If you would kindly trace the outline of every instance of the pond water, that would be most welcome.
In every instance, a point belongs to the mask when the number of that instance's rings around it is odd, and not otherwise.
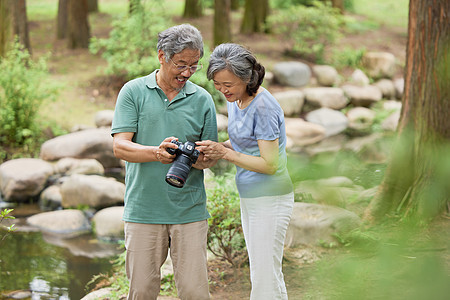
[[[16,225],[18,230],[8,235],[0,245],[0,299],[2,299],[1,295],[12,291],[23,290],[31,291],[31,300],[44,299],[50,299],[79,300],[87,294],[85,285],[97,274],[107,274],[111,271],[113,264],[111,260],[122,251],[117,243],[110,243],[99,241],[89,234],[74,238],[67,239],[46,235],[29,229],[22,219]],[[0,239],[7,232],[0,230]],[[16,208],[12,214],[16,216]]]

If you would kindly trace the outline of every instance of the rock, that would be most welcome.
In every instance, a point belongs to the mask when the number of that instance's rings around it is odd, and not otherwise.
[[[330,86],[330,87],[335,85],[338,84],[339,79],[339,75],[337,71],[334,67],[327,65],[316,65],[311,69],[313,69],[313,73],[315,76],[319,85],[326,86]]]
[[[387,159],[389,158],[392,145],[390,140],[386,139],[384,135],[380,133],[375,133],[367,136],[354,138],[344,145],[344,149],[351,151],[355,153],[364,161],[370,163],[386,163]]]
[[[300,62],[294,61],[285,61],[287,62],[282,62],[275,64],[272,71],[273,71],[275,81],[282,85],[293,87],[301,87],[307,85],[311,78],[311,71],[308,65]]]
[[[306,199],[312,199],[318,203],[342,207],[346,207],[348,203],[353,202],[364,189],[363,187],[356,185],[348,178],[341,176],[334,177],[317,180],[306,180],[298,183],[295,188],[295,193],[301,195]]]
[[[402,99],[404,90],[404,80],[403,78],[399,78],[394,80],[394,85],[396,93],[396,98],[398,99]]]
[[[382,93],[384,99],[395,99],[396,97],[396,91],[393,80],[387,79],[380,79],[380,80],[374,83],[373,85],[379,88]]]
[[[323,126],[304,121],[303,119],[297,118],[285,118],[285,122],[286,134],[291,143],[290,147],[297,146],[303,146],[313,144],[319,142],[325,138],[325,129]]]
[[[41,193],[39,201],[39,207],[44,210],[55,210],[61,207],[62,199],[62,198],[59,185],[52,185],[48,187]]]
[[[308,154],[309,156],[313,156],[318,155],[318,154],[327,152],[330,153],[335,153],[339,151],[343,148],[343,146],[348,140],[348,139],[347,135],[343,134],[337,134],[339,135],[332,136],[325,139],[316,144],[312,145],[308,145],[308,146],[304,148],[304,152]]]
[[[399,122],[400,116],[400,111],[395,111],[395,112],[391,114],[382,122],[381,127],[383,130],[390,131],[396,131]]]
[[[273,84],[274,80],[274,75],[273,73],[266,70],[264,78],[264,83],[263,81],[264,86]]]
[[[114,110],[103,110],[96,113],[94,119],[95,125],[98,127],[111,127],[114,114]]]
[[[274,98],[278,101],[280,105],[284,112],[284,115],[289,117],[296,116],[300,114],[302,110],[304,102],[304,95],[302,91],[298,90],[288,90],[285,91],[273,93]]]
[[[307,88],[304,90],[305,96],[306,101],[314,106],[325,107],[333,109],[338,110],[345,108],[350,101],[345,97],[343,90],[339,88],[325,87],[317,87],[315,88]]]
[[[43,143],[41,147],[40,157],[44,160],[49,161],[55,161],[65,157],[80,158],[89,158],[96,159],[106,168],[120,166],[119,160],[113,155],[113,140],[109,128],[95,128],[76,132],[56,137]]]
[[[382,95],[381,91],[378,87],[371,85],[362,87],[351,85],[345,85],[341,87],[343,88],[345,94],[350,100],[352,104],[356,106],[360,106],[369,107],[376,103],[382,99]]]
[[[92,219],[93,227],[95,233],[99,238],[114,239],[119,239],[124,237],[124,223],[122,219],[124,208],[123,206],[117,206],[115,207],[109,207],[101,210],[96,213]]]
[[[308,203],[295,202],[293,212],[291,219],[286,235],[285,243],[286,247],[294,247],[302,245],[319,245],[323,243],[337,243],[335,235],[345,233],[360,226],[361,222],[360,218],[354,213],[344,209],[332,206]]]
[[[386,100],[388,101],[384,101],[382,106],[384,110],[389,111],[395,112],[396,111],[400,111],[402,107],[402,103],[400,101],[392,100]]]
[[[80,299],[83,300],[91,300],[106,299],[110,299],[110,295],[112,291],[113,293],[113,289],[108,287],[109,288],[102,288],[98,290],[92,292]]]
[[[125,185],[113,178],[108,178],[96,175],[84,175],[76,174],[67,178],[61,185],[62,205],[64,208],[77,207],[81,205],[86,205],[92,208],[102,208],[111,206],[119,203],[123,203],[125,190]]]
[[[306,116],[306,121],[313,123],[318,124],[324,127],[326,131],[326,138],[331,136],[336,135],[342,132],[347,128],[348,120],[346,116],[340,111],[334,110],[327,108],[322,108],[309,112]]]
[[[97,175],[104,175],[105,171],[103,166],[100,162],[95,159],[79,159],[68,157],[60,159],[55,165],[54,168],[55,173],[58,174],[70,175],[74,174]]]
[[[356,85],[361,86],[366,86],[370,84],[370,81],[366,74],[361,70],[359,69],[357,69],[352,73],[351,78],[351,82]]]
[[[366,52],[362,58],[362,63],[364,67],[368,70],[368,75],[373,78],[391,78],[394,76],[396,68],[395,63],[395,57],[392,53],[384,52]]]
[[[80,235],[85,233],[90,232],[91,228],[88,220],[81,210],[69,209],[67,210],[63,210],[47,212],[40,213],[32,216],[27,219],[27,223],[38,228],[42,231],[46,233],[56,234],[64,236],[64,238],[69,238]]]
[[[371,126],[373,125],[375,118],[376,113],[373,111],[367,108],[363,107],[357,107],[350,109],[346,114],[349,121],[349,125],[348,126],[349,128],[358,132],[370,132]]]
[[[39,194],[44,188],[49,178],[53,173],[53,166],[49,163],[40,159],[26,158],[21,158],[19,159],[10,160],[0,165],[0,190],[5,201],[26,201],[39,195]]]
[[[226,131],[228,126],[228,117],[222,114],[218,114],[216,115],[217,123],[217,127],[218,131]]]

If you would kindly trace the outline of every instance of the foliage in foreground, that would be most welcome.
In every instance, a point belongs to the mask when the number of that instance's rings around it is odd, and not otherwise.
[[[0,227],[0,231],[1,230],[5,229],[7,231],[6,234],[3,235],[0,240],[0,246],[5,239],[8,235],[10,233],[16,230],[15,225],[16,224],[13,224],[9,226],[8,227],[3,225]],[[0,224],[3,220],[10,219],[15,219],[15,217],[9,214],[14,210],[12,209],[5,209],[0,212]]]
[[[42,128],[43,122],[38,119],[38,110],[45,100],[53,100],[57,93],[57,88],[46,81],[48,77],[48,70],[46,64],[46,58],[44,57],[34,62],[27,50],[17,42],[12,49],[8,52],[4,58],[0,58],[0,101],[0,161],[4,160],[7,153],[3,150],[6,145],[13,148],[22,148],[22,152],[28,153],[39,146],[39,138],[42,138]]]
[[[397,299],[401,300],[442,299],[447,299],[450,292],[450,287],[448,283],[450,276],[447,259],[449,243],[441,236],[446,234],[446,227],[430,228],[422,227],[412,223],[395,221],[391,224],[384,224],[372,228],[355,230],[344,237],[340,237],[345,247],[320,260],[310,275],[320,279],[320,286],[313,285],[311,289],[307,291],[308,299]]]
[[[208,220],[209,225],[208,238],[208,249],[219,258],[224,259],[237,268],[247,261],[245,246],[245,241],[243,235],[240,216],[240,199],[232,175],[228,174],[227,175],[214,177],[214,187],[207,189],[207,199],[208,210],[212,216]]]

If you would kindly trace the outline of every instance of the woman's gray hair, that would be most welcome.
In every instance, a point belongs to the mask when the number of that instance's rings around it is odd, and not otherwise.
[[[158,36],[157,50],[161,50],[164,52],[167,63],[175,54],[179,53],[185,49],[191,49],[200,51],[200,57],[203,57],[204,52],[202,36],[199,30],[193,26],[189,24],[183,24],[171,27],[159,33]]]
[[[207,71],[207,76],[208,80],[212,80],[217,72],[224,70],[228,70],[243,81],[247,83],[247,93],[251,96],[256,93],[256,92],[262,83],[265,74],[265,70],[263,66],[259,64],[253,54],[249,50],[238,44],[226,43],[216,47],[210,57],[209,64]]]

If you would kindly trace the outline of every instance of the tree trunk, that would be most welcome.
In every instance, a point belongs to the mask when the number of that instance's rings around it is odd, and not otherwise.
[[[339,10],[341,14],[344,13],[344,2],[346,1],[342,0],[331,0],[332,4],[332,7],[339,9]]]
[[[230,0],[215,0],[214,24],[214,46],[227,42],[231,42],[230,13]]]
[[[31,53],[31,49],[26,9],[26,0],[0,0],[0,56],[4,56],[8,50],[10,50],[13,43],[16,37],[18,38],[18,42],[21,44]]]
[[[201,1],[203,0],[185,0],[185,5],[183,17],[186,18],[198,18],[202,16],[203,15],[202,10],[202,5]]]
[[[88,48],[89,44],[90,34],[90,29],[88,19],[87,0],[68,0],[68,46],[70,49],[81,48]]]
[[[265,31],[265,27],[266,19],[268,15],[269,11],[269,5],[268,0],[246,0],[245,5],[245,9],[243,18],[241,26],[241,33],[245,34],[256,33],[260,33]]]
[[[408,37],[405,74],[405,83],[400,122],[398,128],[398,136],[391,160],[386,171],[385,177],[376,196],[371,202],[365,213],[365,218],[372,221],[381,219],[387,215],[394,214],[410,217],[418,217],[424,220],[432,218],[441,212],[450,198],[450,190],[448,182],[450,175],[450,120],[449,116],[450,108],[450,41],[450,1],[446,0],[425,1],[421,0],[410,0],[409,11]]]
[[[57,24],[57,39],[63,39],[67,37],[68,25],[68,0],[59,0],[58,3]]]
[[[234,11],[238,11],[240,7],[240,1],[238,0],[231,0],[231,10]]]
[[[99,11],[98,6],[98,0],[88,0],[88,13],[95,13]]]

